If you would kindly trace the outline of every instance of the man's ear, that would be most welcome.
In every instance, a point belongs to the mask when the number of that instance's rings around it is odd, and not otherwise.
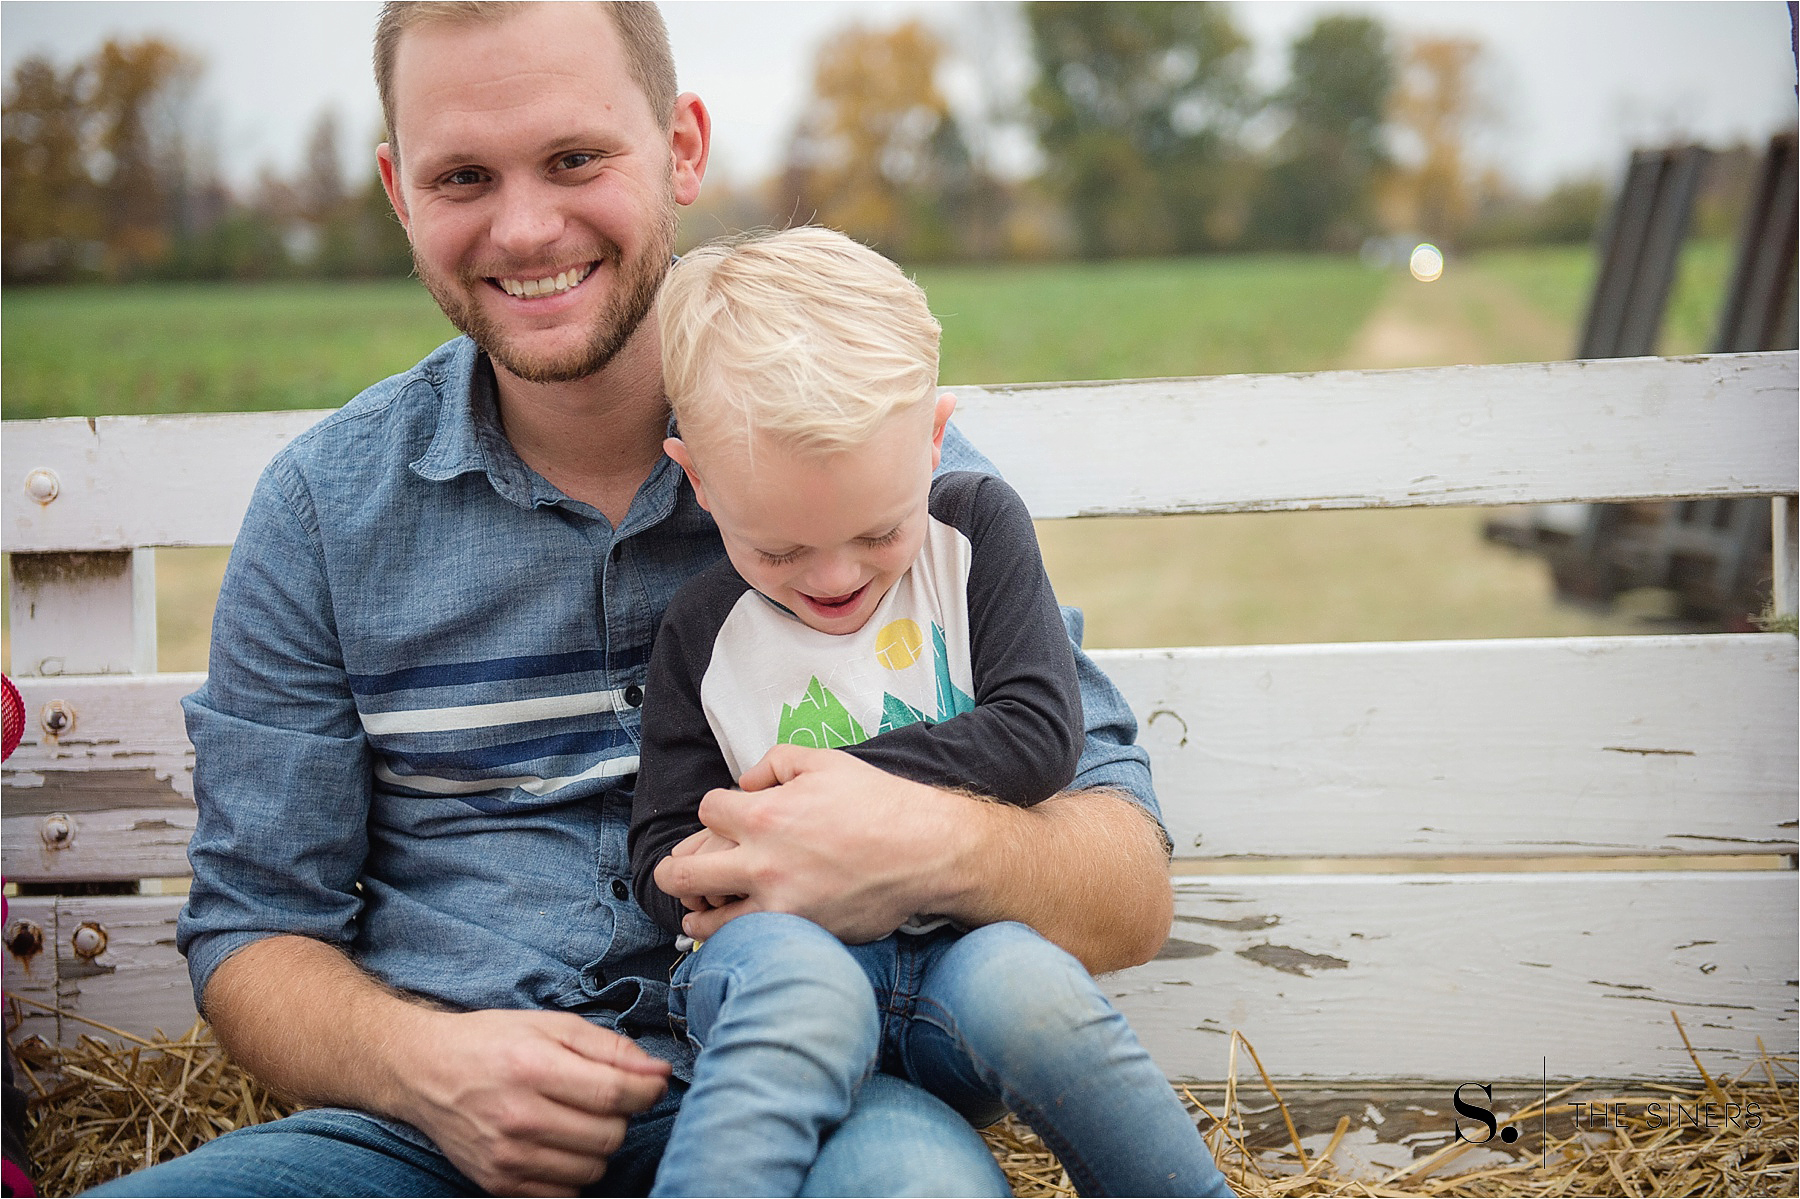
[[[670,437],[663,442],[663,448],[666,455],[680,466],[694,489],[697,501],[702,508],[710,512],[710,506],[702,482],[695,469],[691,453],[685,443],[678,438]]]
[[[405,204],[398,177],[398,163],[390,143],[384,142],[377,147],[378,166],[383,187],[397,216],[410,239],[410,217]]]
[[[676,202],[683,206],[691,205],[698,197],[709,154],[711,125],[709,113],[700,98],[692,93],[682,93],[676,100],[671,124],[672,186]]]
[[[948,422],[956,406],[956,401],[953,394],[945,392],[938,397],[934,411],[932,445],[932,469],[936,470],[941,461],[943,440],[946,432]]]

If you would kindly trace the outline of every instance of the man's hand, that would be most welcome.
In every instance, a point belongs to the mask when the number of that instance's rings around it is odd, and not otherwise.
[[[628,1040],[569,1013],[520,1011],[419,1012],[418,1043],[431,1048],[420,1057],[414,1095],[399,1114],[426,1133],[455,1165],[489,1194],[572,1195],[603,1177],[608,1159],[622,1144],[628,1118],[651,1107],[666,1089],[669,1067]]]
[[[708,910],[692,910],[682,924],[688,935],[702,940],[745,911],[768,910],[802,915],[852,943],[883,937],[912,915],[923,898],[940,893],[957,862],[958,818],[969,820],[964,810],[995,806],[897,778],[842,752],[779,745],[740,778],[741,790],[712,790],[703,799],[698,813],[708,830],[736,844],[722,852],[673,854],[656,867],[656,884],[692,909],[703,896],[746,896]]]
[[[670,856],[656,868],[657,885],[693,909],[683,922],[686,933],[702,940],[745,911],[768,910],[803,915],[852,943],[887,935],[913,914],[944,914],[970,927],[1008,919],[1027,924],[1100,973],[1144,962],[1162,945],[1170,926],[1172,903],[1162,831],[1140,807],[1124,796],[1098,789],[1063,793],[1024,809],[901,780],[841,752],[778,745],[740,779],[743,790],[713,790],[704,797],[698,814],[709,830],[737,844],[720,852]],[[742,895],[745,899],[704,911],[698,906],[705,896]]]
[[[570,1195],[603,1176],[608,1158],[621,1144],[628,1116],[648,1109],[666,1090],[669,1067],[628,1040],[569,1013],[540,1011],[446,1012],[427,1008],[380,985],[333,946],[298,936],[277,936],[254,942],[230,957],[215,972],[205,992],[205,1013],[235,1060],[274,1087],[308,1104],[352,1107],[404,1120],[427,1134],[457,1167],[489,1194]]]

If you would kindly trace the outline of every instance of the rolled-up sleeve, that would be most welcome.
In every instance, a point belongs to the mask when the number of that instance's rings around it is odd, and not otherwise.
[[[278,457],[257,486],[231,557],[215,614],[207,683],[183,702],[188,734],[195,747],[197,825],[188,848],[194,883],[178,923],[177,945],[187,958],[197,1005],[213,973],[226,958],[255,940],[278,934],[299,934],[346,946],[352,941],[361,904],[356,887],[367,854],[371,780],[368,750],[342,661],[316,516],[302,479],[289,462]]]

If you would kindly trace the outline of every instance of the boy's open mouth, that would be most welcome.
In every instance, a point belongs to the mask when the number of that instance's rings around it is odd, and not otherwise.
[[[508,294],[516,298],[536,298],[562,294],[581,284],[597,268],[598,262],[589,262],[540,278],[490,277],[489,281]]]
[[[820,597],[804,594],[805,599],[819,612],[826,615],[837,614],[851,609],[867,589],[868,584],[865,584],[849,594],[835,597]]]

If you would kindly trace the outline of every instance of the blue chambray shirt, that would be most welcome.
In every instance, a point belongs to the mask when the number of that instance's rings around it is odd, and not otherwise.
[[[224,958],[258,938],[292,932],[335,944],[389,985],[461,1009],[567,1009],[631,1036],[687,1076],[688,1048],[671,1037],[665,1012],[672,943],[632,901],[627,842],[642,693],[653,633],[674,590],[724,553],[717,532],[676,465],[663,458],[638,491],[620,528],[524,465],[499,426],[492,367],[467,338],[457,338],[408,371],[377,384],[285,446],[261,476],[232,554],[215,616],[208,682],[183,702],[196,756],[197,827],[189,845],[194,884],[177,929],[197,999]],[[1110,683],[1079,654],[1088,737],[1075,786],[1116,786],[1158,812],[1132,715]],[[954,430],[945,443],[943,469],[993,470]]]

